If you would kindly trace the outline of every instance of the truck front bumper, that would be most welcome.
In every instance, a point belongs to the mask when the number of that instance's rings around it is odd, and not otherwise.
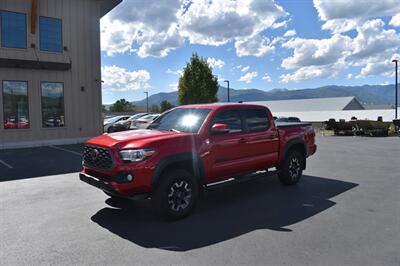
[[[79,175],[80,180],[103,191],[108,193],[109,194],[119,197],[131,199],[144,199],[149,197],[149,193],[138,193],[133,195],[129,195],[122,193],[115,188],[112,183],[104,181],[95,177],[89,175],[81,172]]]

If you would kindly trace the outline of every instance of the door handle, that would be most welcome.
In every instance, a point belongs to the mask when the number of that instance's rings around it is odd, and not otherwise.
[[[245,143],[248,141],[244,138],[240,138],[242,139],[239,139],[239,143]]]

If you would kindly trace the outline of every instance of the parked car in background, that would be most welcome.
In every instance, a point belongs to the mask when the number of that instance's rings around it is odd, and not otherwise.
[[[104,132],[110,133],[114,131],[113,130],[112,126],[116,123],[120,121],[126,120],[129,119],[130,116],[128,115],[120,115],[122,116],[117,116],[109,118],[104,120]]]
[[[19,119],[18,121],[16,117],[9,117],[4,120],[4,129],[25,129],[29,128],[29,121],[25,118],[27,117],[19,117]]]
[[[301,120],[297,117],[280,117],[274,120],[277,122],[301,122]]]
[[[149,114],[147,113],[140,113],[132,116],[125,120],[122,120],[115,123],[109,128],[109,133],[112,132],[117,132],[124,131],[132,129],[136,129],[135,128],[133,125],[134,122],[138,119],[147,115]]]
[[[151,197],[154,208],[160,216],[169,219],[179,219],[189,215],[194,208],[199,196],[211,185],[231,180],[241,182],[250,175],[262,170],[267,170],[267,175],[276,174],[284,185],[294,185],[299,181],[306,166],[306,158],[316,153],[315,133],[310,123],[275,123],[269,109],[263,106],[246,104],[205,104],[181,106],[166,112],[153,122],[148,129],[113,133],[100,136],[86,142],[83,155],[83,170],[80,174],[81,180],[104,191],[108,196],[131,199]],[[158,115],[151,115],[146,119],[153,118]],[[302,188],[307,188],[307,181]],[[271,171],[274,167],[278,171]]]
[[[151,114],[142,117],[132,122],[133,125],[132,125],[131,129],[145,129],[155,120],[161,115],[159,114]]]

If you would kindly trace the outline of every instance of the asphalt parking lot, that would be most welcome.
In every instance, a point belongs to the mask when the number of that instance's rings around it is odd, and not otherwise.
[[[207,194],[191,217],[180,221],[169,223],[160,222],[153,215],[149,201],[129,202],[112,200],[100,191],[78,180],[77,172],[81,163],[80,154],[82,147],[77,145],[18,150],[0,151],[0,265],[66,265],[83,264],[120,265],[124,264],[165,265],[175,264],[224,265],[400,265],[400,137],[380,138],[318,136],[317,140],[319,146],[316,155],[309,159],[308,167],[302,180],[296,187],[282,187],[275,177],[262,178],[251,182],[232,185]]]

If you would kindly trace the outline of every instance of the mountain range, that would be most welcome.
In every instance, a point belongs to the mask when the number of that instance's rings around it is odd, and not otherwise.
[[[245,101],[243,102],[254,101],[285,100],[292,99],[300,99],[319,98],[336,97],[355,96],[366,108],[377,106],[382,107],[394,105],[395,91],[393,83],[392,85],[374,85],[352,86],[339,86],[333,85],[315,88],[291,90],[285,89],[274,89],[269,91],[265,91],[256,89],[230,89],[231,102]],[[159,104],[162,100],[166,100],[177,106],[178,97],[177,90],[173,92],[165,93],[159,93],[149,96],[149,105]],[[220,102],[227,102],[227,88],[220,86],[218,93],[218,98]],[[137,106],[146,106],[146,99],[140,100],[142,101],[132,102]]]

